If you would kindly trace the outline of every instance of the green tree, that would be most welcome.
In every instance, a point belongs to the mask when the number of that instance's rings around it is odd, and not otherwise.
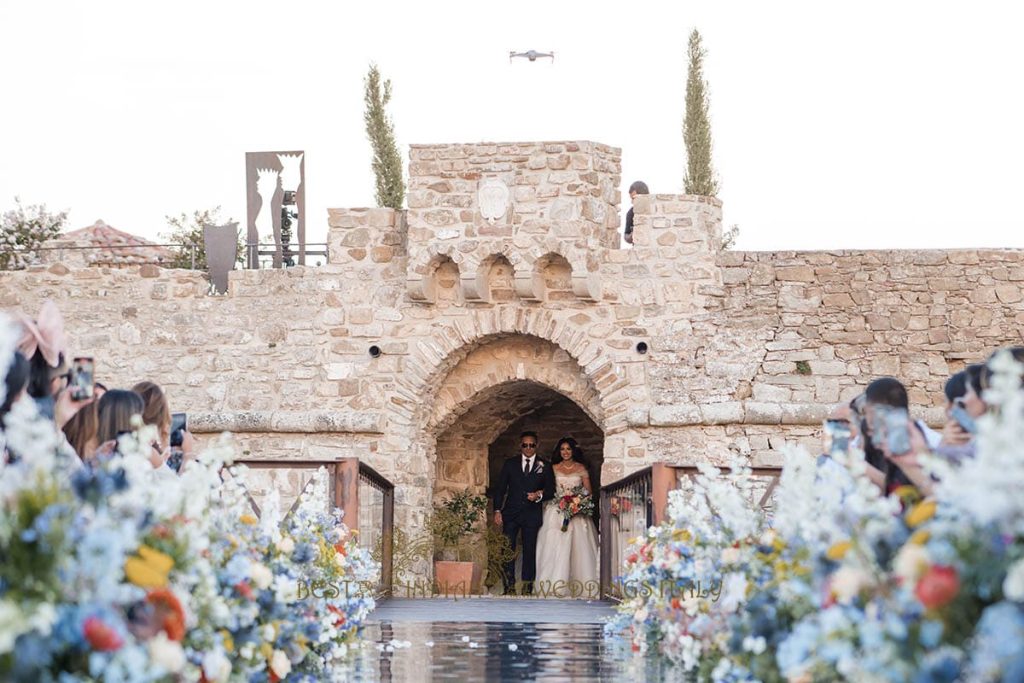
[[[170,232],[160,233],[160,238],[170,244],[179,245],[171,248],[173,256],[167,267],[172,268],[207,270],[207,262],[203,232],[203,225],[220,225],[234,221],[230,219],[222,221],[219,214],[222,207],[218,206],[212,209],[194,211],[191,217],[184,212],[177,216],[165,216]],[[244,250],[244,244],[239,234],[237,242],[236,261],[241,261]]]
[[[712,137],[709,116],[709,100],[707,83],[703,77],[703,62],[706,52],[702,46],[700,34],[695,28],[690,35],[688,48],[689,64],[686,88],[686,107],[683,131],[684,142],[687,156],[687,167],[684,179],[685,193],[709,196],[716,196],[719,188],[718,179],[712,164]]]
[[[45,205],[35,205],[23,206],[19,198],[15,197],[15,208],[0,215],[0,270],[14,270],[23,269],[37,259],[37,250],[45,242],[59,236],[68,216],[67,211],[54,214],[47,212]]]
[[[402,163],[395,139],[393,122],[385,109],[391,98],[391,80],[382,80],[376,65],[372,63],[364,80],[364,95],[365,107],[364,118],[367,136],[371,144],[373,154],[372,167],[375,176],[376,186],[375,198],[379,206],[399,209],[403,207],[405,190]]]

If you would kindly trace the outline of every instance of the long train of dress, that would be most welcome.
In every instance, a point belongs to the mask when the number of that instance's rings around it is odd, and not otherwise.
[[[558,508],[558,499],[582,483],[582,476],[578,474],[563,475],[555,471],[556,493],[554,499],[546,503],[543,512],[543,523],[539,531],[536,559],[537,570],[534,593],[560,597],[593,597],[597,589],[599,554],[596,527],[592,517],[577,515],[571,519],[566,531],[561,531],[563,517]]]

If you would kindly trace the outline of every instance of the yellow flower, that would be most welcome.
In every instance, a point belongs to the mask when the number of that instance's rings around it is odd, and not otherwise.
[[[919,490],[915,487],[911,485],[903,485],[894,489],[893,493],[895,493],[900,500],[906,504],[915,503],[921,499]]]
[[[225,650],[230,653],[234,651],[234,642],[228,630],[222,629],[220,632]]]
[[[260,652],[263,657],[269,661],[273,653],[273,646],[269,643],[265,642],[260,645]]]
[[[930,538],[930,532],[924,529],[919,529],[912,534],[908,540],[908,544],[925,545]]]
[[[851,541],[842,541],[834,544],[827,550],[826,555],[829,560],[837,561],[841,559],[852,549],[853,545]]]
[[[909,527],[917,527],[933,517],[935,513],[937,505],[935,501],[931,500],[926,500],[915,505],[906,515],[906,521]]]
[[[685,529],[677,529],[672,532],[672,536],[673,540],[685,542],[690,542],[692,537],[689,531]]]
[[[124,569],[126,577],[131,583],[144,588],[161,588],[166,586],[168,582],[168,575],[174,564],[173,558],[157,550],[145,545],[140,545],[137,551],[137,556],[130,557],[125,560]]]
[[[240,516],[240,521],[244,524],[249,525],[253,525],[257,524],[258,520],[254,515],[248,514],[244,514]]]

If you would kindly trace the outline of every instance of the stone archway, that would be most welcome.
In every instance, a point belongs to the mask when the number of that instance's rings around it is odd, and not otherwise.
[[[507,449],[506,457],[519,451],[511,441],[520,433],[515,428],[536,430],[551,447],[562,435],[573,434],[589,452],[592,463],[603,462],[603,411],[600,394],[575,359],[554,343],[528,335],[511,335],[489,340],[466,354],[445,377],[435,395],[436,399],[425,425],[428,452],[435,466],[435,492],[466,486],[480,493],[489,485],[490,448]]]
[[[601,394],[576,359],[555,343],[532,335],[514,334],[490,337],[466,351],[443,377],[434,391],[429,413],[424,411],[420,443],[427,461],[427,471],[433,475],[426,500],[434,501],[450,492],[466,489],[475,494],[493,494],[492,482],[505,458],[519,453],[518,436],[524,429],[538,432],[542,446],[540,454],[547,459],[560,436],[571,435],[579,441],[588,455],[592,484],[599,488],[604,452],[604,411]]]
[[[604,445],[604,435],[600,428],[579,405],[563,394],[543,384],[525,379],[506,382],[480,391],[472,397],[470,408],[451,421],[436,438],[436,463],[433,495],[436,500],[451,492],[468,489],[475,494],[485,494],[488,500],[487,516],[491,517],[493,510],[491,503],[501,469],[506,459],[518,456],[520,434],[524,431],[536,431],[541,448],[538,454],[545,459],[551,459],[553,447],[562,436],[571,436],[579,442],[587,455],[587,465],[594,491],[599,492]],[[486,592],[494,592],[500,589],[500,579],[494,574],[488,578]],[[485,543],[483,538],[475,538],[473,544]]]

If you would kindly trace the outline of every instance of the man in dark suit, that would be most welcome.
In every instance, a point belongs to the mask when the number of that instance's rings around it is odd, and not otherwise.
[[[524,593],[531,593],[536,573],[536,546],[539,530],[543,522],[542,503],[554,497],[555,479],[551,465],[537,456],[538,438],[535,432],[527,431],[520,435],[521,455],[506,460],[502,467],[494,497],[494,523],[502,528],[514,551],[517,547],[518,537],[522,531],[523,550],[521,570]],[[516,585],[514,561],[506,564],[505,593],[510,592],[510,586]]]

